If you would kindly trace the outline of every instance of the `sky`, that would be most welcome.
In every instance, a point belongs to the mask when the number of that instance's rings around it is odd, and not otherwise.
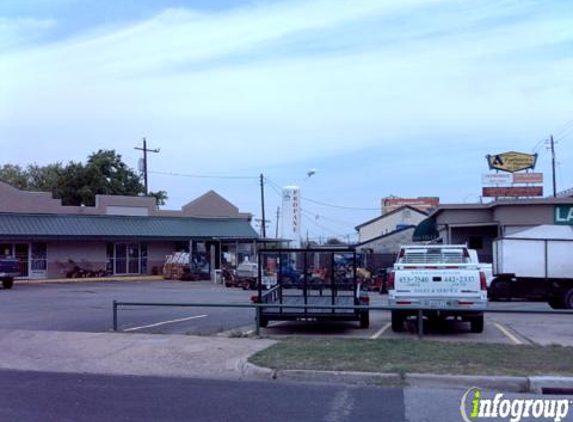
[[[149,154],[149,189],[169,192],[168,209],[176,209],[212,188],[243,210],[261,218],[259,174],[265,174],[265,210],[273,236],[281,186],[299,185],[302,193],[303,235],[312,239],[353,236],[355,226],[380,214],[380,198],[390,195],[403,197],[438,196],[443,203],[478,202],[481,191],[481,174],[488,172],[485,155],[513,150],[539,153],[537,170],[545,172],[545,193],[551,193],[550,158],[544,140],[553,134],[556,140],[558,190],[573,188],[573,4],[568,0],[455,0],[240,0],[1,0],[0,9],[0,164],[42,164],[82,160],[97,149],[114,149],[135,169],[141,152],[134,150],[146,136],[150,148],[160,148],[160,154]]]

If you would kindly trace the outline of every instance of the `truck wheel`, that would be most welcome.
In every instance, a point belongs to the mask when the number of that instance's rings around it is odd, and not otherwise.
[[[4,289],[11,289],[13,285],[13,279],[12,277],[9,277],[2,279],[2,284]]]
[[[490,295],[492,301],[501,300],[507,301],[511,300],[511,286],[510,282],[503,280],[492,283]]]
[[[564,309],[573,309],[573,288],[567,290],[564,295],[563,297],[563,301]]]
[[[391,323],[392,331],[395,332],[402,332],[404,328],[404,316],[398,311],[391,311]]]
[[[552,309],[562,309],[564,308],[562,300],[558,298],[552,298],[547,301],[549,305]]]
[[[367,313],[361,313],[360,318],[360,328],[365,329],[369,328],[369,313],[365,312]]]
[[[474,333],[482,333],[484,329],[484,316],[482,315],[477,317],[473,317],[470,321],[471,332]]]
[[[263,317],[261,317],[259,323],[260,327],[265,328],[268,326],[269,320],[267,318]]]

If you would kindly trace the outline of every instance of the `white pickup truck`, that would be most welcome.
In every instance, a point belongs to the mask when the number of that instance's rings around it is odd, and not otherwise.
[[[470,322],[472,332],[479,333],[483,331],[484,323],[483,311],[487,306],[487,287],[486,274],[470,255],[470,250],[464,245],[425,245],[423,246],[402,246],[399,256],[389,277],[388,285],[389,295],[389,305],[395,308],[392,312],[392,331],[403,331],[405,321],[408,317],[417,315],[417,308],[424,308],[424,317],[442,319],[451,317]]]

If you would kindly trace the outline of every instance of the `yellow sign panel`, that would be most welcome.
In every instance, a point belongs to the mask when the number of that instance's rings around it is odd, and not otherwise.
[[[490,169],[494,169],[513,173],[521,170],[532,169],[536,166],[537,154],[528,154],[512,151],[494,155],[486,155]]]

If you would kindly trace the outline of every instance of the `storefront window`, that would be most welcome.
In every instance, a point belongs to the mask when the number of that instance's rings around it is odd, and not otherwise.
[[[31,248],[31,258],[32,256],[31,265],[31,271],[46,271],[47,267],[47,248],[46,243],[32,243]]]

